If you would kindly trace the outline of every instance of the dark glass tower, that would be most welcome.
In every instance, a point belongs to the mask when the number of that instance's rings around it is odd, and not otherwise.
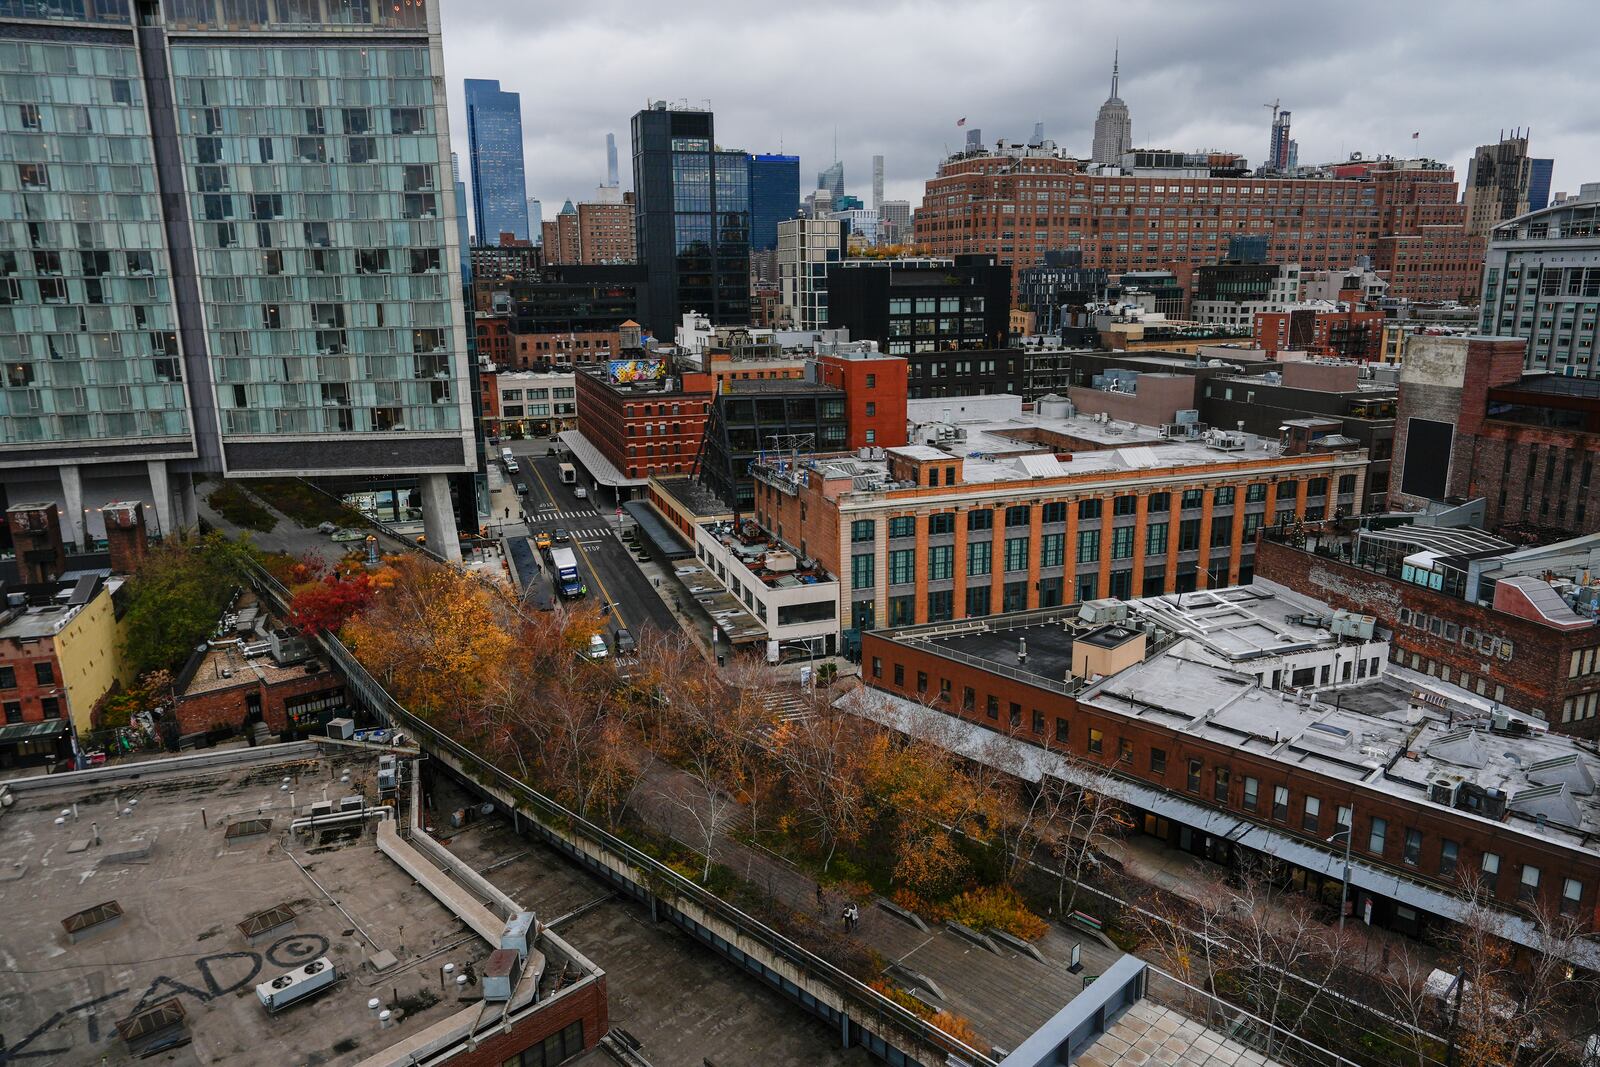
[[[648,275],[644,317],[654,336],[671,338],[683,313],[693,311],[708,315],[717,325],[749,323],[750,188],[748,155],[716,148],[711,111],[668,108],[662,101],[632,117],[637,248]]]
[[[769,251],[777,248],[777,223],[796,217],[800,205],[799,186],[799,156],[757,154],[749,156],[750,224],[750,244],[752,251]]]
[[[501,233],[513,233],[518,240],[530,240],[524,172],[523,144],[519,94],[502,91],[497,80],[466,79],[465,94],[470,153],[471,186],[477,241],[481,244],[497,244]]]

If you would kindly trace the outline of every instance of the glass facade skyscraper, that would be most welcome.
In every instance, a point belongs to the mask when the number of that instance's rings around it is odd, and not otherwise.
[[[519,240],[530,240],[526,198],[522,130],[519,93],[501,91],[498,80],[467,79],[464,83],[470,154],[471,190],[477,239],[480,244],[497,245],[500,233],[511,233]]]
[[[769,251],[777,248],[779,223],[795,217],[800,207],[799,182],[799,157],[788,155],[757,154],[749,156],[750,224],[750,243],[752,251]]]
[[[712,112],[669,108],[660,102],[632,117],[637,250],[647,270],[646,322],[657,337],[671,338],[684,312],[706,313],[717,325],[749,323],[750,182],[748,154],[716,147]]]
[[[328,5],[292,0],[8,0],[0,5],[0,378],[0,490],[6,500],[56,500],[67,540],[83,546],[99,535],[98,505],[130,497],[154,502],[161,533],[194,521],[193,476],[408,476],[439,504],[443,475],[472,470],[470,381],[444,96],[435,89],[442,67],[437,10],[421,2]]]

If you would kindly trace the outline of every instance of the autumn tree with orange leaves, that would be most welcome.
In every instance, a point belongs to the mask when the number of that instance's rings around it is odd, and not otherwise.
[[[481,724],[486,698],[500,689],[514,643],[502,623],[502,611],[496,595],[472,576],[418,557],[400,557],[393,562],[393,582],[374,597],[364,614],[347,622],[344,635],[354,651],[397,700],[419,714],[472,732]]]

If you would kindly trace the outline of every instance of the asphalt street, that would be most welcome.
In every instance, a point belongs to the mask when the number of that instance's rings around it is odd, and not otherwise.
[[[619,536],[622,521],[608,491],[602,488],[598,494],[579,468],[579,483],[590,492],[589,499],[577,499],[573,486],[561,484],[558,468],[564,457],[547,455],[549,443],[543,439],[507,442],[517,457],[520,470],[509,478],[518,484],[525,512],[528,537],[519,536],[514,525],[506,534],[513,567],[517,568],[531,603],[540,606],[548,605],[552,594],[544,560],[535,558],[530,536],[542,530],[566,530],[592,599],[611,604],[614,624],[628,627],[635,635],[652,628],[672,633],[679,625],[648,578],[643,574]],[[536,580],[528,582],[530,572],[536,573]]]

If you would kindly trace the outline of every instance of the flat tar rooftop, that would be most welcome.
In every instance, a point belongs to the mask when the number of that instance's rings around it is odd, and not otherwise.
[[[357,1064],[478,1002],[482,985],[471,984],[468,1002],[458,1002],[455,986],[441,992],[439,965],[482,968],[491,947],[373,845],[371,831],[330,831],[313,840],[288,833],[291,793],[303,811],[308,801],[363,793],[375,800],[376,756],[329,759],[310,746],[293,746],[311,758],[259,761],[219,768],[161,769],[122,784],[69,783],[21,792],[0,819],[0,909],[7,919],[0,954],[0,1024],[11,1058],[37,1064],[133,1063],[115,1023],[171,997],[183,1010],[192,1043],[162,1055],[163,1064]],[[326,992],[269,1016],[253,987],[322,956],[331,958],[341,978]],[[83,932],[74,944],[62,920],[111,901],[122,917]],[[286,924],[250,940],[238,926],[249,917],[276,906],[294,913]],[[264,832],[230,838],[229,825],[254,820],[270,823]],[[370,962],[386,952],[402,961],[378,974]],[[387,1024],[367,1004],[373,996],[395,1011]]]
[[[1328,775],[1430,803],[1438,786],[1475,788],[1505,804],[1503,826],[1571,846],[1592,848],[1600,837],[1600,761],[1586,748],[1519,716],[1509,716],[1483,697],[1388,662],[1388,635],[1365,617],[1333,612],[1327,605],[1260,578],[1250,586],[1074,606],[900,629],[895,637],[1124,715]],[[1082,645],[1093,645],[1112,629],[1144,633],[1142,655],[1118,659],[1091,657],[1089,664],[1115,663],[1103,677],[1083,669]]]

